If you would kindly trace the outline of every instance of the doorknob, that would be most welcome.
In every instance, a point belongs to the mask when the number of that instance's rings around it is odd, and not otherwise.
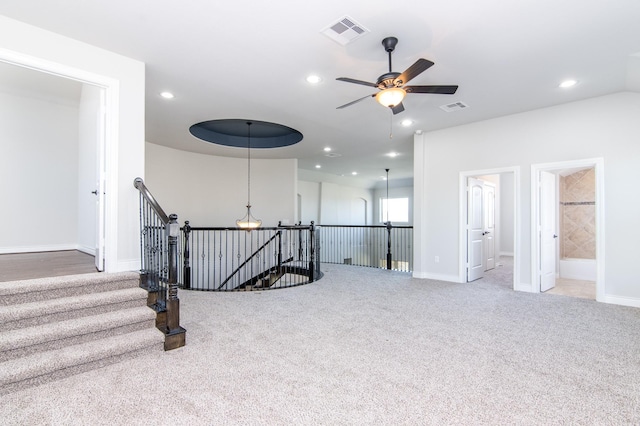
[[[553,237],[554,238],[558,238],[558,235],[554,234]]]
[[[95,190],[91,192],[92,194],[97,195],[98,195],[98,190]]]

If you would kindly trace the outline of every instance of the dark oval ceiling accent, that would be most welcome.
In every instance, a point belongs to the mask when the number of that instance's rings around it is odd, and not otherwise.
[[[202,140],[221,145],[247,148],[248,144],[249,127],[250,127],[251,144],[251,148],[272,148],[288,146],[298,143],[303,139],[302,133],[292,128],[280,124],[255,120],[241,119],[220,119],[205,121],[193,125],[188,129],[192,135]],[[253,123],[248,127],[248,122]]]

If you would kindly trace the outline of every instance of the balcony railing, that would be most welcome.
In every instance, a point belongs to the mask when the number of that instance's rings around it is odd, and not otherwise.
[[[321,225],[317,226],[320,237],[320,259],[323,263],[346,264],[387,269],[406,272],[413,272],[413,226],[396,226],[388,223],[380,226],[333,225]]]

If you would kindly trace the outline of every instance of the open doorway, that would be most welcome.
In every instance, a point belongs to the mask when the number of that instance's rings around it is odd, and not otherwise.
[[[532,272],[533,291],[600,300],[604,298],[604,257],[603,220],[604,204],[602,195],[604,186],[603,163],[602,159],[589,159],[546,164],[532,165],[532,218],[535,218],[532,228],[532,251],[534,260]]]
[[[510,289],[516,289],[518,261],[516,222],[518,206],[519,168],[504,168],[464,172],[460,173],[460,257],[459,278],[460,282],[472,282],[486,277],[485,281],[490,281]]]
[[[107,136],[106,89],[88,79],[78,79],[53,70],[59,67],[34,58],[17,56],[5,52],[0,58],[0,72],[3,77],[0,89],[3,104],[11,106],[4,109],[3,118],[7,120],[3,130],[4,150],[6,154],[4,172],[10,175],[12,185],[3,185],[3,198],[15,206],[8,221],[15,232],[7,232],[1,253],[60,252],[75,250],[93,256],[96,271],[105,270],[105,201],[104,180],[106,168],[105,149]]]

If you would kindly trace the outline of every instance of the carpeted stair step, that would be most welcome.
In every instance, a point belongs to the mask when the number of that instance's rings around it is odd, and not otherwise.
[[[65,297],[54,299],[4,306],[0,306],[0,323],[5,331],[28,327],[59,321],[88,316],[121,309],[126,309],[135,307],[146,306],[147,300],[147,291],[138,287],[133,287],[119,290]]]
[[[135,287],[139,287],[139,273],[133,272],[122,272],[118,273],[97,273],[26,280],[6,282],[0,282],[0,305],[8,305],[48,300],[65,297],[96,293]]]
[[[43,324],[26,328],[0,332],[0,362],[30,355],[37,352],[57,349],[89,341],[131,332],[147,328],[153,328],[155,324],[155,313],[146,306],[132,308],[52,323]]]
[[[20,358],[7,361],[0,365],[0,395],[27,387],[59,379],[82,372],[98,368],[151,351],[162,351],[164,335],[154,327],[142,330],[79,344],[51,351],[41,352]]]

